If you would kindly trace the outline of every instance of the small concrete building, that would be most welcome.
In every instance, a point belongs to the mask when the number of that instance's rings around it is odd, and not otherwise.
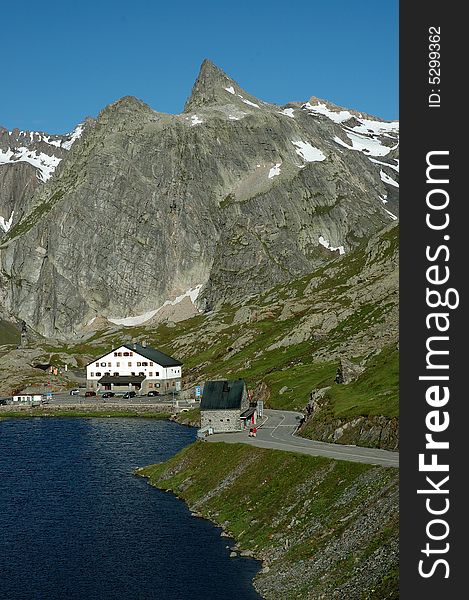
[[[201,414],[201,429],[205,427],[211,427],[215,433],[244,430],[246,421],[241,415],[250,409],[247,389],[244,380],[239,379],[230,381],[226,380],[210,381],[205,382],[200,406]]]
[[[138,343],[123,345],[94,360],[87,365],[87,388],[91,390],[134,391],[144,394],[151,390],[158,391],[161,395],[181,391],[182,363],[158,350]]]

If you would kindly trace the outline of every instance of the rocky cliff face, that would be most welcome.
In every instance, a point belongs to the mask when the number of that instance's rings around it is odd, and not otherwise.
[[[0,238],[5,235],[14,224],[20,221],[22,217],[28,209],[32,198],[37,189],[52,177],[59,164],[79,137],[90,120],[80,124],[68,135],[48,135],[42,132],[22,131],[14,128],[12,132],[0,126]]]
[[[100,317],[137,324],[150,319],[163,304],[188,296],[202,309],[209,309],[302,275],[339,254],[350,252],[358,243],[397,218],[398,126],[312,98],[309,102],[280,107],[255,99],[209,61],[205,61],[182,115],[159,114],[136,98],[126,97],[104,109],[71,148],[52,177],[32,194],[15,192],[3,218],[10,221],[11,210],[18,210],[0,241],[0,297],[6,313],[25,320],[33,329],[47,336],[67,336],[79,331],[90,321]],[[27,182],[17,184],[24,191]]]

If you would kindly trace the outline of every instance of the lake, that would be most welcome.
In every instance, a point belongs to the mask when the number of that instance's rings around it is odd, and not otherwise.
[[[251,582],[260,565],[252,559],[228,557],[234,542],[220,536],[220,529],[205,520],[192,517],[186,505],[171,494],[152,488],[146,480],[132,475],[135,468],[165,460],[195,439],[195,430],[167,421],[147,419],[113,419],[32,418],[6,420],[0,423],[0,599],[16,600],[260,600]]]

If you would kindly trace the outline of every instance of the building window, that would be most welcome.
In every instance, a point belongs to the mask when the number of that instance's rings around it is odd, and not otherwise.
[[[105,362],[101,362],[100,366],[102,367],[106,367],[106,363]]]
[[[231,419],[227,418],[226,421],[229,422],[230,420]]]
[[[97,367],[99,367],[99,362],[96,362],[95,365]]]
[[[111,362],[108,362],[107,365],[109,367],[111,367]]]
[[[153,362],[149,362],[149,366],[153,366]]]
[[[114,352],[114,357],[117,357],[118,355],[118,353],[116,352]]]
[[[159,376],[159,372],[155,372],[155,376],[158,377]]]
[[[220,422],[223,422],[223,419],[220,419]]]
[[[113,375],[118,377],[119,376],[119,372],[114,372]]]
[[[160,383],[156,383],[155,386],[156,388],[160,388],[161,386],[161,384]]]
[[[144,372],[139,372],[139,376],[143,376],[144,377],[145,376]]]
[[[94,373],[92,371],[90,374],[91,377],[94,377]]]
[[[153,388],[153,386],[154,388],[153,383],[149,383],[148,386],[149,388]]]
[[[137,362],[137,365],[135,366],[139,367],[143,365],[142,364],[141,362]]]
[[[135,372],[131,372],[131,376],[135,376],[136,375]]]
[[[149,372],[148,375],[150,377],[154,376],[153,375],[153,372]]]
[[[208,419],[208,422],[211,423],[212,421],[212,419]]]
[[[141,365],[144,366],[148,366],[148,362],[142,362]]]
[[[96,377],[100,377],[101,376],[101,372],[96,372]]]
[[[129,355],[130,356],[132,357],[133,356],[133,352],[130,352]]]
[[[130,356],[130,353],[129,352],[125,352],[124,351],[123,356],[126,357]]]
[[[116,367],[120,367],[120,362],[116,362]]]
[[[132,366],[132,362],[128,362],[128,367],[131,367]]]

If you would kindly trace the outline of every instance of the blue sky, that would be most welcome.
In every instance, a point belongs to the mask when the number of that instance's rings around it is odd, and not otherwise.
[[[204,58],[209,58],[250,93],[264,100],[281,104],[316,96],[387,119],[398,119],[398,0],[305,0],[301,2],[232,0],[228,2],[219,1],[99,0],[51,0],[42,3],[26,0],[22,2],[2,2],[2,81],[0,97],[0,126],[60,133],[68,132],[86,116],[95,116],[108,104],[125,95],[135,95],[160,112],[180,113]]]

